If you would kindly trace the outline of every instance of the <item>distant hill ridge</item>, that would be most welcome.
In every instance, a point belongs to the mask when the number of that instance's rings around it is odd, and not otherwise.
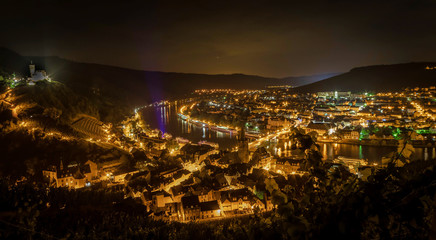
[[[4,68],[8,70],[26,75],[28,74],[28,65],[31,59],[37,66],[37,68],[45,68],[52,78],[65,84],[80,93],[101,95],[122,101],[130,105],[139,105],[150,102],[173,97],[179,97],[191,93],[196,89],[209,88],[259,89],[263,89],[268,85],[284,85],[299,86],[321,80],[336,74],[323,74],[311,76],[281,78],[273,78],[241,74],[205,74],[148,71],[143,71],[90,63],[83,63],[66,60],[58,57],[24,57],[8,49],[0,48],[0,68]]]
[[[292,91],[299,92],[336,91],[349,91],[353,92],[399,90],[406,87],[424,87],[436,84],[436,70],[427,70],[426,66],[436,66],[434,62],[407,63],[399,64],[370,66],[354,68],[348,72],[340,74],[333,73],[299,77],[273,78],[240,74],[204,74],[146,71],[136,70],[98,64],[74,62],[56,57],[24,57],[8,49],[0,48],[0,68],[6,69],[27,75],[30,60],[36,63],[38,67],[44,67],[52,78],[65,84],[77,92],[90,98],[105,98],[105,103],[110,104],[130,106],[138,106],[155,101],[166,99],[182,97],[192,92],[196,89],[211,88],[256,89],[262,89],[269,85],[287,85],[296,86]]]
[[[407,87],[426,87],[436,85],[436,69],[426,69],[427,67],[436,66],[436,62],[414,62],[410,63],[406,63],[387,65],[378,65],[353,68],[348,72],[320,81],[293,89],[298,92],[336,91],[350,91],[354,92],[371,91],[397,91]]]

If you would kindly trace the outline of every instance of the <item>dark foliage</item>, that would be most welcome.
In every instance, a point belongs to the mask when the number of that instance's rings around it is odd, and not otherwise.
[[[337,169],[330,169],[328,164],[322,162],[313,144],[298,144],[306,153],[308,170],[311,174],[298,179],[298,184],[286,186],[280,189],[272,178],[265,182],[267,190],[272,194],[273,202],[277,207],[273,212],[232,219],[225,219],[217,221],[184,223],[155,221],[149,218],[143,206],[130,199],[122,199],[122,192],[110,192],[102,190],[88,190],[70,191],[62,189],[45,189],[38,186],[25,184],[11,187],[4,180],[0,187],[1,225],[0,238],[26,238],[45,239],[49,237],[75,239],[317,239],[321,238],[358,239],[427,239],[434,228],[436,181],[436,160],[422,161],[415,161],[398,168],[391,164],[385,169],[374,169],[374,174],[369,176],[365,181]],[[296,133],[295,138],[303,143],[308,140],[304,135]]]

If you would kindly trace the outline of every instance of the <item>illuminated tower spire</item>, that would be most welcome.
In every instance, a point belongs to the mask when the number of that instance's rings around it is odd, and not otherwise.
[[[31,62],[29,66],[30,73],[30,77],[34,77],[33,76],[35,73],[35,66],[31,60]]]
[[[245,131],[245,127],[241,127],[241,131],[239,133],[239,139],[237,140],[242,141],[246,140]]]
[[[240,161],[244,163],[247,163],[249,160],[249,155],[248,140],[245,135],[245,124],[243,124],[239,133],[238,140],[238,156]]]

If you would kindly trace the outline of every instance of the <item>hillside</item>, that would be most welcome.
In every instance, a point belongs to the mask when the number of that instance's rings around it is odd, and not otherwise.
[[[179,98],[187,95],[196,89],[209,88],[262,89],[267,85],[289,85],[296,86],[295,92],[340,91],[351,91],[355,92],[370,91],[399,90],[406,87],[427,86],[434,84],[436,77],[436,70],[427,70],[426,66],[436,66],[436,63],[411,63],[371,66],[355,68],[344,74],[332,73],[298,77],[272,78],[240,74],[218,75],[148,71],[135,70],[111,66],[70,61],[56,57],[24,57],[8,49],[0,48],[0,70],[8,72],[15,72],[19,75],[28,76],[28,65],[31,60],[40,68],[46,69],[51,78],[65,84],[76,92],[92,100],[103,101],[108,108],[122,105],[129,108],[164,99]]]
[[[355,68],[348,72],[321,81],[296,88],[295,91],[300,92],[335,91],[350,91],[354,92],[371,91],[394,91],[409,87],[427,87],[436,84],[436,70],[427,70],[426,66],[436,66],[436,63],[426,62],[422,62],[420,63],[410,63],[387,65],[380,65]]]
[[[32,108],[28,110],[30,114],[37,113],[39,108],[39,111],[47,111],[50,109],[56,109],[58,117],[56,118],[59,123],[68,124],[78,115],[83,114],[90,115],[99,118],[99,114],[95,105],[85,98],[77,95],[68,88],[64,84],[55,82],[51,83],[42,81],[33,86],[23,86],[15,88],[12,93],[15,97],[14,105],[23,106],[32,106]]]
[[[22,73],[26,72],[27,75],[28,73],[28,66],[29,62],[24,57],[20,55],[15,52],[5,48],[0,48],[0,71],[5,71],[3,72],[11,73],[15,72],[18,73]]]
[[[81,92],[91,91],[99,95],[110,97],[135,105],[139,105],[149,102],[187,95],[196,89],[207,88],[249,88],[253,89],[260,88],[264,88],[271,79],[257,76],[251,76],[239,74],[227,75],[213,75],[181,73],[174,73],[134,70],[104,65],[73,62],[54,57],[39,58],[37,57],[30,57],[35,61],[45,67],[48,73],[51,73],[52,77],[64,83]]]
[[[342,73],[328,73],[324,74],[319,74],[307,76],[291,77],[282,78],[283,82],[284,81],[289,85],[293,86],[294,87],[298,87],[313,83],[329,78],[330,78],[338,75]]]
[[[83,91],[90,89],[98,89],[102,94],[106,94],[110,96],[117,96],[117,98],[136,105],[141,105],[145,102],[158,101],[164,99],[176,98],[185,96],[197,89],[227,88],[238,89],[263,89],[268,85],[286,85],[299,86],[315,82],[338,74],[322,74],[311,76],[293,77],[289,77],[281,79],[241,74],[218,74],[216,75],[206,74],[183,73],[148,71],[142,71],[95,64],[73,62],[53,57],[42,58],[32,57],[32,59],[45,65],[48,72],[53,73],[54,78]]]
[[[115,104],[122,103],[131,106],[136,106],[163,99],[174,98],[180,97],[188,94],[196,89],[209,88],[258,89],[263,89],[267,85],[286,85],[299,86],[321,80],[336,74],[323,74],[311,76],[279,78],[272,78],[240,74],[231,74],[227,75],[221,74],[216,75],[166,72],[148,71],[135,70],[110,66],[95,64],[74,62],[56,57],[24,57],[8,49],[0,48],[0,68],[8,72],[15,72],[20,75],[24,76],[28,75],[28,65],[31,60],[36,64],[37,69],[41,68],[45,69],[52,79],[61,82],[65,84],[74,90],[88,97],[104,97],[109,101]]]
[[[40,81],[33,86],[21,85],[0,93],[0,152],[4,153],[0,159],[0,176],[9,176],[15,178],[22,176],[40,177],[42,170],[50,165],[58,165],[60,160],[67,162],[75,161],[81,163],[89,159],[96,159],[96,161],[104,161],[108,159],[120,159],[124,154],[126,159],[130,155],[123,150],[108,144],[98,144],[87,140],[87,137],[72,129],[71,122],[79,117],[85,115],[106,120],[113,118],[114,122],[121,120],[114,117],[122,118],[125,114],[119,113],[108,114],[104,116],[106,108],[102,105],[76,94],[69,88],[62,83],[54,82]],[[112,108],[106,111],[122,111],[118,108]]]

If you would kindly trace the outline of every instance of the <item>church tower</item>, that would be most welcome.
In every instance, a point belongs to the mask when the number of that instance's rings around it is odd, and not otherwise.
[[[248,140],[245,135],[245,128],[246,127],[242,126],[238,137],[238,156],[239,160],[243,163],[248,163],[249,161],[249,153]]]

